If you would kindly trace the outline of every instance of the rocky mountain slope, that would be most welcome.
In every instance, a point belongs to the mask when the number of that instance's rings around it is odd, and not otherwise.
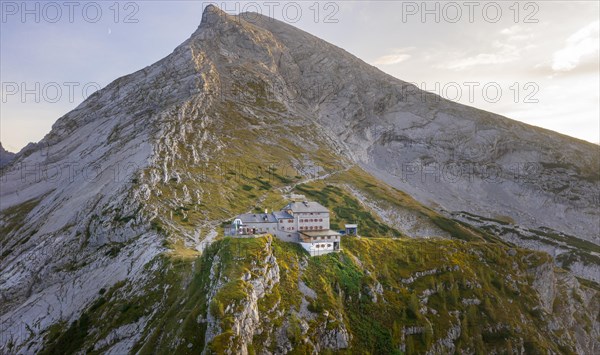
[[[504,117],[452,102],[422,91],[413,86],[379,71],[342,50],[283,23],[253,14],[241,16],[268,30],[286,50],[293,60],[291,65],[279,68],[278,72],[290,86],[295,87],[321,125],[343,142],[352,158],[390,184],[407,192],[426,204],[432,202],[449,211],[465,210],[485,217],[508,216],[519,224],[529,227],[546,226],[600,244],[599,206],[600,146],[508,119]],[[320,67],[319,73],[306,69]],[[315,93],[314,87],[323,89]]]
[[[449,217],[464,212],[486,221],[500,220],[506,224],[542,231],[526,237],[518,233],[497,235],[520,246],[547,251],[563,260],[556,263],[570,268],[580,276],[597,280],[600,257],[600,146],[511,120],[504,117],[448,101],[394,78],[363,62],[341,49],[283,23],[255,14],[242,14],[241,18],[271,32],[294,60],[288,65],[280,65],[277,72],[295,92],[294,102],[300,101],[309,109],[329,137],[335,137],[344,148],[343,153],[379,179],[410,194],[414,198]],[[561,234],[590,242],[573,252],[566,247]],[[308,70],[319,66],[319,72]]]
[[[562,253],[586,261],[563,264],[587,279],[597,264],[597,212],[590,201],[598,191],[596,148],[575,140],[449,102],[422,103],[423,92],[407,93],[407,85],[380,72],[335,47],[290,26],[255,15],[230,16],[209,5],[196,32],[165,59],[113,82],[58,120],[44,140],[20,152],[2,173],[0,196],[0,353],[151,353],[156,350],[176,349],[180,352],[287,352],[291,350],[426,351],[440,354],[455,348],[468,352],[509,349],[586,353],[598,350],[598,286],[553,267],[547,255],[516,248],[528,238],[491,227],[501,220],[509,231],[545,227],[546,236],[535,237],[570,246]],[[334,226],[357,221],[365,238],[348,241],[343,253],[309,260],[297,247],[267,238],[241,241],[222,238],[222,225],[241,212],[281,207],[288,192],[303,193],[332,209]],[[525,157],[539,163],[555,162],[553,153],[572,160],[568,166],[542,170],[545,178],[487,185],[474,176],[472,185],[439,183],[436,191],[392,177],[395,159],[427,154],[441,161],[458,151],[437,135],[442,127],[469,136],[465,152],[477,151],[476,137],[496,136],[495,147],[511,146],[486,157],[471,157],[472,161],[510,162]],[[538,202],[559,192],[533,188],[564,180],[572,186],[542,216]],[[366,321],[356,312],[363,308],[382,317]],[[392,251],[389,260],[380,256],[382,246]],[[467,326],[469,320],[486,325],[480,329]],[[508,306],[512,317],[500,315]],[[232,256],[243,249],[250,254]],[[439,238],[413,241],[406,238]]]
[[[13,159],[15,155],[15,153],[9,152],[4,149],[1,143],[0,144],[0,168],[1,168],[9,164]]]

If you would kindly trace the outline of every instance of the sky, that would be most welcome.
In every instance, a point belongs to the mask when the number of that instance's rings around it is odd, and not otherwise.
[[[593,1],[338,1],[253,2],[223,1],[0,1],[0,142],[8,151],[17,151],[30,142],[37,142],[47,134],[56,120],[74,108],[93,92],[119,77],[148,66],[166,56],[197,29],[205,5],[214,4],[231,14],[253,11],[287,22],[342,48],[391,75],[449,99],[595,143],[600,142],[600,122],[599,1]]]

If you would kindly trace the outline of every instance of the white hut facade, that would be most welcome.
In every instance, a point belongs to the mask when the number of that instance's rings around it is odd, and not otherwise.
[[[330,229],[330,216],[329,210],[317,202],[309,201],[293,201],[279,211],[270,213],[244,214],[237,216],[227,234],[241,236],[263,234],[272,234],[284,241],[299,243],[306,250],[312,255],[319,255],[341,250],[341,234]]]

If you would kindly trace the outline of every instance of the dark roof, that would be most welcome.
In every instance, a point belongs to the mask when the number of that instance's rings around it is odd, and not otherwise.
[[[293,219],[293,216],[288,213],[284,211],[276,211],[274,212],[273,213],[274,217],[279,220],[280,219]]]
[[[325,212],[329,213],[329,210],[320,204],[316,202],[308,202],[304,201],[306,202],[293,202],[287,205],[284,209],[285,210],[291,209],[294,213],[298,212],[302,213],[309,212],[318,212],[320,213]]]
[[[243,214],[236,217],[236,219],[241,219],[241,220],[243,224],[248,223],[276,223],[277,221],[273,215],[274,214],[270,214],[258,213],[256,214]]]

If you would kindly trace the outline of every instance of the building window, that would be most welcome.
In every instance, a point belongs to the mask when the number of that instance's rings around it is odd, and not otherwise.
[[[327,244],[327,247],[330,247],[328,248],[332,247],[332,244]]]
[[[322,222],[324,220],[321,218],[320,217],[319,222]]]

